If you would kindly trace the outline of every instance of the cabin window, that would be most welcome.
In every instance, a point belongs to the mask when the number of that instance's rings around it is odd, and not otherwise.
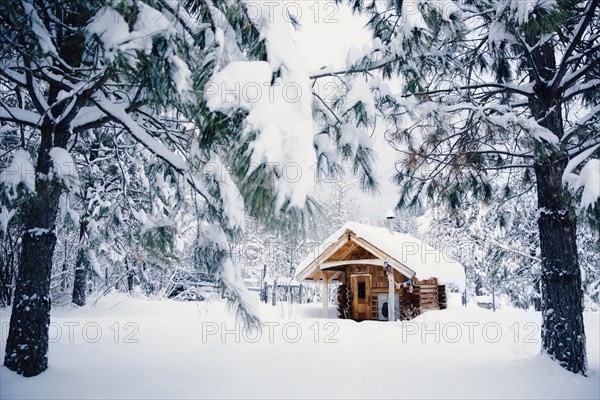
[[[362,281],[357,283],[358,285],[357,289],[358,293],[358,299],[365,299],[366,297],[366,282]]]

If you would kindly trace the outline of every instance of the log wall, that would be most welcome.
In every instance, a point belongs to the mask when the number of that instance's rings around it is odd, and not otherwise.
[[[409,320],[427,311],[445,309],[447,305],[445,285],[439,285],[436,278],[421,280],[412,278],[412,286],[406,286],[396,290],[395,293],[399,295],[401,320]],[[388,293],[388,284],[387,275],[383,267],[368,265],[352,265],[345,268],[345,278],[341,281],[346,282],[339,286],[337,294],[338,304],[338,317],[344,319],[352,319],[352,305],[353,295],[349,277],[353,274],[367,274],[371,276],[371,320],[378,320],[378,294],[383,293]],[[394,270],[394,279],[396,283],[403,283],[408,279],[399,272]]]

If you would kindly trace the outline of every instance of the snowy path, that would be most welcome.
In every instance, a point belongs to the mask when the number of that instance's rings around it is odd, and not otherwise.
[[[410,323],[355,322],[330,319],[309,318],[319,313],[320,307],[307,305],[292,308],[262,306],[263,320],[267,323],[261,335],[243,332],[229,315],[222,303],[185,303],[128,299],[113,295],[100,301],[95,308],[72,309],[68,306],[53,310],[49,370],[40,376],[28,379],[17,376],[4,367],[0,367],[0,398],[249,398],[349,398],[599,398],[599,313],[586,313],[590,370],[587,378],[568,373],[543,356],[539,356],[539,313],[506,310],[495,313],[475,308],[460,308],[427,313]],[[0,355],[3,359],[10,310],[0,309],[2,330]]]

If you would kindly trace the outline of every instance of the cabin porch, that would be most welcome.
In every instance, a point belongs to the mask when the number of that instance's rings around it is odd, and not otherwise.
[[[343,267],[337,267],[322,273],[324,317],[328,317],[327,312],[329,289],[329,284],[333,282],[339,283],[337,290],[337,317],[343,319],[352,319],[358,321],[371,320],[388,321],[390,310],[394,310],[395,320],[409,320],[426,311],[446,309],[446,296],[445,285],[438,285],[437,279],[419,280],[415,278],[409,278],[393,269],[393,279],[394,307],[389,307],[390,289],[388,278],[388,272],[385,267],[372,265],[348,265]]]

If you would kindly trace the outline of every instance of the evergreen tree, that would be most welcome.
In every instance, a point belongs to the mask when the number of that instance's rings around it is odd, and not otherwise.
[[[1,31],[0,54],[0,120],[12,143],[3,143],[3,161],[2,205],[19,211],[24,229],[14,303],[6,350],[5,365],[23,376],[34,376],[46,370],[50,309],[50,281],[57,236],[57,216],[71,214],[79,232],[73,301],[83,304],[88,271],[94,271],[98,254],[108,253],[118,279],[125,273],[130,290],[138,278],[152,286],[148,267],[181,256],[176,239],[183,213],[194,210],[197,241],[196,264],[205,268],[240,315],[250,324],[257,321],[231,256],[230,243],[243,235],[245,212],[271,227],[305,226],[316,207],[307,194],[313,182],[309,170],[317,159],[318,145],[313,141],[312,92],[306,72],[290,37],[291,23],[272,17],[270,7],[261,8],[259,18],[251,18],[246,2],[216,1],[212,2],[130,1],[10,0],[0,4]],[[332,134],[332,147],[346,159],[356,158],[356,169],[368,187],[376,185],[369,173],[370,154]],[[258,98],[247,99],[247,88],[264,88]],[[337,157],[320,162],[320,168],[331,169],[326,163],[334,164]],[[290,178],[290,168],[300,169],[297,178]],[[192,190],[194,199],[192,205],[187,194]],[[290,88],[297,90],[291,99]]]
[[[69,2],[65,1],[23,2],[4,2],[0,8],[2,19],[2,78],[4,88],[15,88],[16,95],[2,101],[2,121],[17,126],[32,137],[41,139],[34,152],[35,166],[35,183],[27,187],[27,200],[23,202],[25,234],[22,240],[22,252],[6,354],[5,366],[25,376],[37,375],[47,368],[47,345],[50,304],[49,287],[53,253],[56,241],[55,224],[61,193],[74,190],[63,177],[75,165],[71,156],[80,134],[90,129],[113,123],[124,128],[132,137],[168,163],[170,168],[183,174],[188,170],[187,162],[173,152],[176,143],[188,143],[186,134],[165,119],[174,105],[183,104],[187,92],[193,92],[192,77],[187,64],[204,51],[204,46],[195,51],[193,37],[199,34],[197,26],[191,26],[189,14],[181,10],[173,10],[166,2],[158,10],[145,3],[116,3],[112,7],[104,7],[104,2]],[[79,252],[74,298],[82,302],[81,282],[85,282],[87,258],[85,248]],[[81,228],[81,240],[87,230],[89,221],[84,218]]]
[[[321,76],[369,74],[385,78],[402,76],[404,92],[401,96],[388,95],[385,91],[372,90],[391,127],[390,141],[403,156],[397,166],[401,191],[399,207],[416,204],[422,201],[445,202],[455,209],[470,199],[487,201],[521,195],[513,186],[534,186],[537,190],[543,319],[542,340],[544,351],[570,371],[583,374],[587,366],[582,311],[582,284],[576,237],[576,215],[580,210],[596,224],[599,216],[598,195],[594,190],[598,161],[600,107],[597,87],[600,82],[598,35],[600,31],[599,1],[595,0],[519,1],[466,0],[438,2],[416,1],[349,1],[354,10],[368,15],[374,39],[372,48],[348,68],[340,71],[325,71]]]

